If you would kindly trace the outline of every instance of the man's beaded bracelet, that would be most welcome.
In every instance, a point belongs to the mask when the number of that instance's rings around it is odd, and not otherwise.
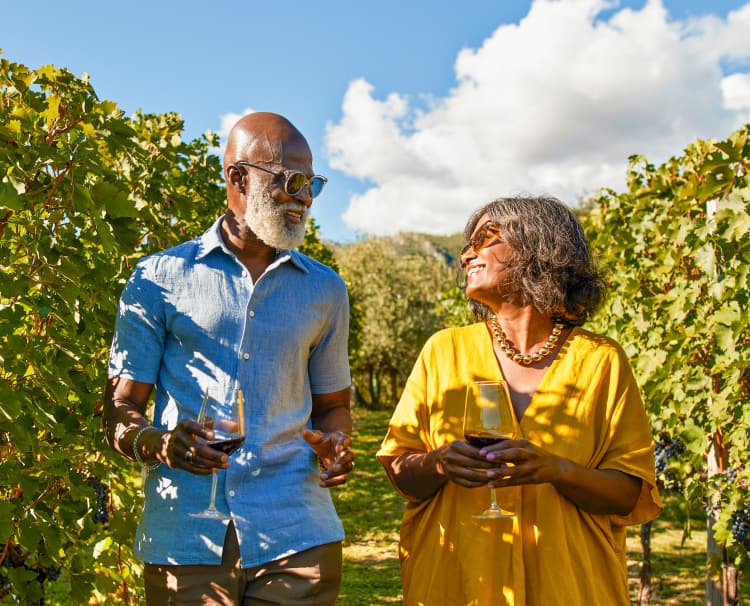
[[[152,426],[145,426],[138,431],[133,440],[132,445],[133,453],[135,461],[143,467],[145,467],[151,470],[155,469],[162,463],[158,460],[153,463],[147,463],[142,460],[138,450],[138,442],[142,434],[147,430],[152,429]]]

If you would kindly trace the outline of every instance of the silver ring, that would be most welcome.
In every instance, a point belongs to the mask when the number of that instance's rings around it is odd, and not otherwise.
[[[192,463],[193,458],[193,454],[191,450],[187,450],[184,456],[185,460],[189,463]]]

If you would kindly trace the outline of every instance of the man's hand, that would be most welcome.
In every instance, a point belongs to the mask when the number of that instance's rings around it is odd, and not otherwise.
[[[166,433],[163,438],[162,453],[163,462],[172,468],[185,470],[198,475],[207,475],[218,469],[227,469],[229,465],[229,457],[224,453],[210,447],[207,442],[214,438],[214,432],[193,420],[184,419],[180,421],[173,431]]]
[[[320,475],[320,486],[327,488],[344,484],[348,480],[348,475],[354,467],[354,454],[350,447],[352,440],[351,436],[341,431],[326,433],[316,430],[304,429],[301,436],[311,447],[320,460],[324,469]]]

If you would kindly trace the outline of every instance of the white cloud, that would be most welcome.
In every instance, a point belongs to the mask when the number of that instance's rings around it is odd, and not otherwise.
[[[726,77],[722,80],[721,87],[724,99],[724,106],[729,110],[734,110],[739,113],[743,122],[750,122],[750,74],[739,73],[735,73]]]
[[[225,141],[232,127],[243,117],[256,111],[250,108],[247,108],[240,113],[229,112],[220,116],[220,128],[218,133]]]
[[[462,50],[455,61],[456,85],[446,98],[432,100],[425,110],[414,109],[406,97],[391,92],[384,101],[375,100],[373,88],[366,80],[353,81],[344,97],[341,121],[327,126],[326,143],[330,166],[374,184],[369,190],[352,198],[342,218],[349,227],[359,233],[386,234],[402,231],[459,232],[471,211],[495,196],[517,193],[549,193],[571,203],[603,186],[623,189],[628,155],[639,153],[658,163],[682,151],[694,138],[725,137],[747,120],[750,113],[750,74],[739,70],[725,77],[721,63],[742,65],[750,56],[750,3],[723,19],[713,15],[680,22],[670,19],[660,0],[650,0],[641,10],[621,9],[605,20],[597,17],[613,4],[604,0],[536,0],[520,23],[500,26],[479,48]]]

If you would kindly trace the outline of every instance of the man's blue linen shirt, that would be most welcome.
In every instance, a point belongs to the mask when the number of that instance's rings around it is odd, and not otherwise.
[[[110,354],[109,375],[156,385],[152,424],[160,428],[173,428],[182,414],[196,419],[205,387],[235,379],[245,394],[246,441],[231,457],[229,470],[219,472],[218,509],[231,515],[238,535],[243,567],[256,566],[315,546],[344,539],[344,532],[327,489],[318,486],[319,472],[314,453],[300,435],[303,428],[310,427],[311,395],[336,392],[349,386],[348,341],[348,297],[344,283],[332,269],[296,251],[282,251],[255,284],[245,268],[223,242],[219,229],[221,217],[200,237],[141,260],[123,290]],[[209,504],[211,476],[199,476],[162,465],[148,474],[144,486],[145,501],[135,540],[136,554],[145,562],[157,564],[219,564],[227,522],[188,517],[188,513],[202,510]]]

